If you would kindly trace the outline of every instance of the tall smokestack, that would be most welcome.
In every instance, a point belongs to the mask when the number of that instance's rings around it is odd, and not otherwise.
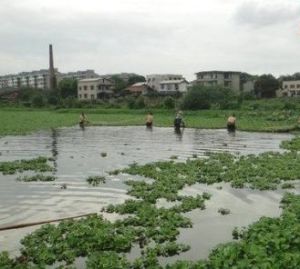
[[[50,90],[54,90],[56,87],[56,80],[54,66],[53,55],[52,44],[50,44],[49,47],[49,88]]]

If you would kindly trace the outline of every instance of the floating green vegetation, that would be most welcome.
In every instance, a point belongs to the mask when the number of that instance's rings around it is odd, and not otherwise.
[[[14,174],[17,172],[21,172],[29,170],[39,172],[43,172],[52,171],[53,169],[52,167],[48,165],[47,161],[48,159],[44,157],[37,157],[39,158],[28,160],[19,160],[8,162],[0,162],[0,171],[4,174]]]
[[[296,151],[300,151],[300,136],[298,136],[294,138],[293,139],[284,141],[281,143],[281,147],[285,149]]]
[[[20,176],[16,179],[19,181],[29,182],[38,181],[54,181],[56,179],[55,176],[50,175],[36,174],[38,175],[28,176]]]
[[[106,152],[102,152],[101,155],[103,157],[107,157],[107,153]]]
[[[11,260],[7,252],[0,253],[0,268],[19,269],[45,268],[49,265],[61,264],[59,268],[70,268],[77,257],[86,257],[86,268],[91,269],[101,268],[108,269],[116,268],[121,269],[210,269],[237,268],[281,268],[298,269],[300,262],[299,250],[300,246],[300,195],[286,193],[281,201],[283,210],[281,217],[275,218],[263,217],[258,221],[246,228],[239,229],[235,228],[232,233],[234,239],[240,239],[237,241],[219,245],[212,251],[207,259],[194,262],[186,261],[178,261],[172,265],[160,266],[157,257],[162,256],[166,257],[179,254],[184,251],[190,250],[188,246],[171,241],[162,242],[147,247],[148,233],[154,238],[157,230],[148,228],[154,226],[152,219],[147,221],[144,215],[144,219],[148,226],[129,226],[123,221],[118,221],[114,223],[105,220],[100,216],[95,215],[75,221],[71,220],[64,221],[56,225],[45,225],[33,233],[25,237],[21,242],[23,246],[20,257]],[[126,259],[125,255],[131,248],[134,243],[144,243],[146,248],[141,251],[141,256],[132,262]],[[166,210],[161,216],[162,221],[169,215]],[[151,204],[146,206],[152,208]],[[172,221],[172,216],[168,219]]]
[[[218,210],[218,214],[219,213],[222,215],[226,215],[230,214],[230,209],[223,208],[219,208]]]
[[[281,186],[282,189],[292,189],[296,187],[292,184],[290,183],[283,183]]]
[[[139,198],[144,198],[147,192],[147,199],[156,199],[157,193],[153,192],[154,185],[161,185],[160,189],[156,188],[162,197],[172,201],[176,198],[176,191],[181,188],[186,184],[191,185],[197,183],[204,183],[211,184],[221,182],[231,182],[232,187],[239,188],[248,187],[261,190],[276,189],[282,180],[295,180],[300,179],[300,154],[292,151],[283,153],[269,152],[258,155],[237,156],[227,153],[210,153],[207,159],[188,160],[184,163],[166,162],[159,162],[142,166],[136,165],[122,171],[131,174],[139,174],[151,178],[160,179],[150,186],[144,182],[128,182],[135,187],[129,192]]]
[[[86,179],[86,180],[89,184],[93,186],[97,186],[101,183],[105,183],[106,182],[106,178],[103,176],[91,176]]]

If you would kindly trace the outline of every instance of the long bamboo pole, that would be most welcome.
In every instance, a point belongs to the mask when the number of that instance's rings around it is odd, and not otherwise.
[[[88,214],[84,214],[76,216],[70,217],[61,218],[57,219],[41,221],[36,222],[26,223],[21,224],[13,225],[8,226],[0,227],[0,231],[10,230],[15,229],[23,228],[33,226],[50,223],[57,222],[65,220],[79,218],[88,216],[96,214],[94,213],[90,213]]]

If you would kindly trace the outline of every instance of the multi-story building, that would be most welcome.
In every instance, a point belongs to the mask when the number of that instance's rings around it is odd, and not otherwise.
[[[279,95],[282,96],[295,97],[299,97],[300,95],[300,80],[296,81],[283,81],[282,88],[279,92]]]
[[[241,72],[227,71],[202,71],[204,72],[200,72],[196,73],[196,84],[206,86],[212,86],[217,85],[230,88],[236,92],[240,92],[241,90],[241,81],[240,76]]]
[[[183,80],[183,76],[182,75],[174,74],[150,74],[152,75],[147,75],[146,78],[147,85],[153,89],[154,90],[160,92],[161,90],[161,84],[159,84],[163,81],[170,81],[179,80]]]
[[[28,87],[40,89],[48,89],[50,85],[50,81],[49,70],[47,69],[42,69],[38,71],[24,72],[23,72],[16,74],[7,75],[3,76],[0,76],[0,88],[4,89],[7,88],[17,88]],[[55,69],[56,76],[59,74],[57,69]]]
[[[27,87],[41,89],[49,89],[50,85],[50,77],[48,69],[42,69],[38,71],[22,72],[17,74],[13,74],[2,76],[0,76],[0,89],[18,88]],[[63,79],[78,79],[76,80],[91,78],[96,78],[100,77],[95,71],[90,69],[82,71],[71,72],[65,73],[61,73],[55,68],[55,74],[57,82],[61,81]]]
[[[177,79],[175,80],[164,80],[160,82],[160,86],[159,91],[161,93],[167,94],[171,94],[182,93],[187,92],[187,90],[189,83],[184,79],[177,80]]]
[[[78,90],[77,88],[78,95],[78,99],[81,100],[92,100],[101,99],[105,97],[109,96],[113,94],[113,89],[114,85],[112,81],[110,79],[104,78],[91,78],[87,79],[83,79],[78,81]]]
[[[59,80],[66,79],[74,79],[78,80],[92,78],[97,78],[101,76],[94,72],[96,71],[90,69],[86,69],[88,70],[72,72],[64,73],[60,73],[59,76]]]

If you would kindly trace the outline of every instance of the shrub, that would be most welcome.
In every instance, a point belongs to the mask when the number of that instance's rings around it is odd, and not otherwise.
[[[40,95],[36,95],[38,96],[34,96],[32,100],[32,106],[37,107],[43,107],[45,104],[43,97]]]
[[[175,101],[172,97],[168,97],[164,100],[164,104],[165,108],[172,109],[175,107]]]

